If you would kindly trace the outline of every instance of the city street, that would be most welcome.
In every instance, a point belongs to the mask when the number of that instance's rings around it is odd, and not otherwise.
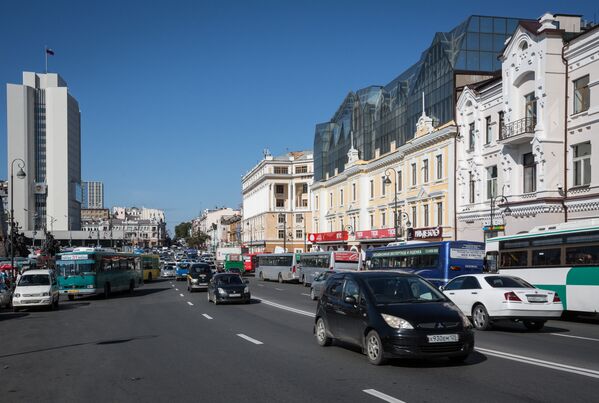
[[[358,401],[372,402],[477,401],[491,402],[540,401],[546,402],[573,401],[589,402],[595,400],[599,379],[599,335],[597,321],[550,321],[541,332],[531,333],[518,325],[499,327],[487,332],[476,332],[476,350],[463,365],[450,365],[447,361],[425,362],[392,361],[388,366],[374,367],[355,349],[336,345],[324,348],[318,346],[312,333],[313,319],[316,303],[309,298],[309,289],[300,285],[263,282],[250,278],[253,301],[247,305],[215,305],[207,301],[205,292],[188,293],[184,282],[158,281],[137,289],[134,296],[119,295],[107,300],[96,297],[60,302],[60,311],[0,312],[0,400],[4,402],[42,401],[271,401],[275,402]]]

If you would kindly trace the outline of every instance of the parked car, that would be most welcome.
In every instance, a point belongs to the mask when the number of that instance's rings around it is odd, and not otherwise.
[[[472,318],[473,325],[479,330],[488,330],[494,322],[501,320],[510,320],[521,321],[528,330],[540,330],[548,319],[560,317],[563,311],[563,306],[558,294],[553,291],[538,289],[519,277],[493,274],[476,274],[456,277],[441,289],[461,310],[465,314]]]
[[[0,283],[0,308],[3,307],[7,307],[11,304],[12,293],[10,289],[6,284],[2,283]]]
[[[450,300],[427,281],[416,275],[394,272],[372,271],[368,272],[350,272],[338,273],[329,278],[318,304],[315,319],[314,331],[318,345],[329,346],[335,339],[361,347],[366,354],[370,363],[376,365],[382,365],[389,357],[424,358],[435,358],[446,357],[455,362],[463,362],[474,348],[474,335],[470,321]]]
[[[35,307],[46,307],[49,309],[56,309],[59,305],[59,288],[56,277],[51,270],[30,270],[21,275],[14,291],[12,300],[13,310],[17,311],[22,308]]]
[[[207,290],[210,280],[213,275],[209,265],[204,263],[196,263],[191,265],[187,277],[187,288],[190,293],[197,289],[202,289]]]
[[[311,300],[315,300],[319,298],[326,283],[327,279],[337,272],[332,270],[327,270],[316,275],[312,281],[311,285],[310,296]]]
[[[226,273],[218,273],[213,276],[208,286],[207,297],[208,301],[212,301],[215,305],[224,302],[240,302],[249,303],[251,298],[248,280],[243,280],[238,274]]]

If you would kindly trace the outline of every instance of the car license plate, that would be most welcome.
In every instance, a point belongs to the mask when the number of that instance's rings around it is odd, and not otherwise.
[[[430,343],[438,343],[453,342],[457,342],[459,338],[457,334],[448,334],[444,335],[429,335],[427,336],[429,344]]]
[[[232,293],[228,295],[231,297],[238,297],[242,296],[238,293]]]
[[[68,290],[68,293],[71,294],[76,294],[80,291],[76,290]]]
[[[529,295],[527,296],[528,302],[544,303],[548,301],[547,300],[546,296]]]

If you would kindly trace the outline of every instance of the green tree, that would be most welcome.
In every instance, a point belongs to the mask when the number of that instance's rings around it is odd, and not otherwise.
[[[186,241],[189,247],[201,248],[205,246],[206,241],[210,239],[209,235],[199,230],[196,232],[191,236],[186,238]]]
[[[190,222],[182,222],[175,227],[175,239],[184,239],[189,237],[191,226],[192,228],[192,223]]]

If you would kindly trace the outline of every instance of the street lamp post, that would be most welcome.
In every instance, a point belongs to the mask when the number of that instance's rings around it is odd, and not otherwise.
[[[397,242],[399,233],[398,228],[400,226],[402,226],[401,223],[404,217],[407,219],[406,225],[410,228],[411,223],[410,223],[408,214],[404,211],[400,211],[398,215],[397,206],[397,171],[393,168],[389,168],[385,170],[384,186],[392,184],[392,182],[390,179],[390,172],[393,172],[395,180],[394,195],[394,241]]]
[[[494,220],[495,206],[496,208],[498,202],[500,202],[504,204],[508,204],[508,200],[506,196],[502,195],[500,195],[491,199],[490,208],[490,223],[489,227],[491,232],[494,225]],[[509,206],[509,205],[505,207],[504,212],[506,214],[510,214],[511,210]]]
[[[19,158],[15,158],[11,163],[10,177],[10,181],[11,207],[10,213],[11,217],[11,235],[10,239],[11,251],[11,269],[14,270],[14,234],[15,230],[14,211],[14,164],[16,161],[19,168],[17,175],[18,179],[23,179],[27,176],[23,169],[25,166],[25,162]]]

